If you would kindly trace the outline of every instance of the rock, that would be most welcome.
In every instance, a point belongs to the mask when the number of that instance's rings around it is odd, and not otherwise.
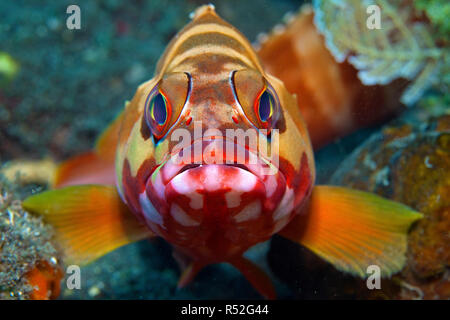
[[[269,256],[271,266],[274,272],[294,288],[298,298],[328,298],[445,299],[450,299],[450,115],[444,114],[425,123],[407,124],[386,128],[375,134],[344,160],[328,184],[339,185],[372,192],[387,198],[402,202],[423,213],[424,218],[411,227],[408,241],[407,264],[401,272],[390,279],[382,279],[381,290],[368,290],[364,280],[342,274],[307,250],[280,237],[274,238]]]
[[[40,299],[54,299],[58,297],[60,290],[60,282],[62,275],[59,252],[52,242],[52,229],[43,223],[41,218],[32,216],[22,209],[19,192],[14,186],[5,179],[0,176],[0,299]]]

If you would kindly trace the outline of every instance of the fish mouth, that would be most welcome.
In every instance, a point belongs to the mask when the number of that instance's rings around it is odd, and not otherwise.
[[[277,166],[266,157],[240,144],[222,137],[200,139],[193,141],[190,145],[172,153],[168,159],[156,168],[146,182],[146,190],[147,196],[156,210],[162,214],[169,211],[173,202],[183,206],[184,211],[197,210],[205,210],[205,198],[211,199],[215,197],[217,201],[217,206],[232,209],[244,204],[251,198],[260,201],[262,211],[273,211],[279,204],[286,190],[286,179]],[[185,198],[191,199],[186,203]]]
[[[189,170],[210,165],[219,165],[238,168],[249,172],[264,180],[267,176],[280,174],[279,168],[266,157],[251,149],[240,144],[222,137],[212,137],[197,140],[187,147],[178,149],[178,151],[172,153],[168,160],[162,163],[155,171],[157,175],[160,170],[164,177],[165,182],[169,182],[177,175]]]

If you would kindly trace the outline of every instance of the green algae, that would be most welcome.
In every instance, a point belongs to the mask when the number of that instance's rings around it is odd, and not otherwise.
[[[424,11],[431,22],[435,27],[437,32],[435,36],[437,38],[445,38],[448,42],[448,39],[450,32],[450,21],[448,17],[450,16],[450,5],[449,1],[445,0],[414,0],[414,6],[418,9]]]

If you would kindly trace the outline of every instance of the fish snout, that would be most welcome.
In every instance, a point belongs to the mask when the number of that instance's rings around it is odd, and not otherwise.
[[[198,237],[207,237],[210,231],[220,229],[225,237],[235,237],[243,232],[252,239],[270,237],[271,228],[266,227],[273,224],[273,213],[280,204],[286,192],[286,181],[284,175],[268,160],[258,155],[255,151],[223,138],[208,138],[196,140],[188,146],[180,149],[156,169],[146,183],[146,189],[147,205],[143,208],[144,214],[151,223],[155,223],[159,225],[160,234],[175,243],[186,236],[180,236],[181,230],[190,229],[193,236]]]

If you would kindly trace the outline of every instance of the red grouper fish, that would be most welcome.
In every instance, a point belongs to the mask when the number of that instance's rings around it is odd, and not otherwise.
[[[269,277],[255,264],[242,256],[247,249],[278,234],[308,248],[343,272],[365,278],[368,265],[378,265],[384,277],[401,270],[405,263],[408,228],[423,215],[403,205],[368,193],[334,186],[315,186],[315,168],[311,143],[295,97],[288,92],[281,81],[264,71],[257,56],[247,39],[238,31],[219,17],[212,6],[203,6],[195,11],[192,21],[171,41],[157,66],[154,78],[140,85],[135,95],[120,115],[99,138],[94,150],[63,162],[55,172],[51,190],[28,197],[23,204],[26,210],[42,215],[56,230],[57,238],[65,249],[67,263],[86,264],[119,247],[144,238],[161,237],[173,245],[175,254],[185,266],[179,281],[180,288],[189,283],[202,268],[208,264],[226,262],[240,270],[258,292],[266,298],[275,298],[275,291]],[[259,142],[251,144],[255,137]]]

